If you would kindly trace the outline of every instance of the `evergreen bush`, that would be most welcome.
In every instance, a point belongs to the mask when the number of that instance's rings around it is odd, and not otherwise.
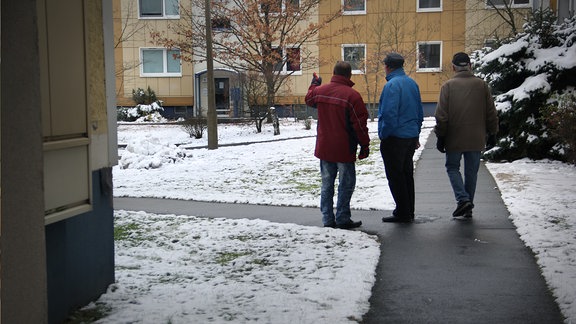
[[[500,123],[497,146],[483,154],[486,159],[499,161],[504,160],[510,161],[522,158],[541,159],[547,158],[565,160],[567,151],[558,149],[559,138],[550,134],[549,125],[542,116],[542,107],[547,107],[557,95],[576,86],[576,18],[572,17],[561,24],[555,24],[556,18],[550,10],[536,10],[524,27],[524,31],[497,49],[484,49],[473,54],[477,74],[488,82],[492,89],[499,115]]]
[[[140,88],[132,91],[132,99],[136,102],[136,107],[121,107],[117,108],[117,120],[129,122],[138,121],[146,121],[151,122],[163,120],[163,117],[159,114],[164,110],[162,106],[162,101],[157,99],[155,92],[148,86],[147,91]]]
[[[152,87],[148,86],[147,90],[145,90],[141,88],[135,89],[137,90],[132,89],[132,98],[137,105],[150,105],[153,103],[158,101],[158,100],[155,93],[151,88]]]

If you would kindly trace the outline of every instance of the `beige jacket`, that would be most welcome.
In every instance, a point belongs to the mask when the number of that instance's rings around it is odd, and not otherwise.
[[[443,84],[441,88],[439,99],[435,113],[436,123],[435,132],[438,137],[444,137],[446,151],[483,151],[485,147],[487,134],[495,135],[498,131],[498,117],[490,90],[486,82],[466,70],[455,74],[453,78]]]

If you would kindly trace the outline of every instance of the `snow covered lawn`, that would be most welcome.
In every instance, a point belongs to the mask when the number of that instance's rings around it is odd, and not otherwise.
[[[143,212],[117,211],[116,216],[116,250],[117,283],[95,303],[113,312],[100,323],[281,323],[341,323],[358,321],[369,308],[370,291],[375,281],[374,271],[381,248],[375,237],[359,232],[273,223],[262,220],[245,220],[210,219],[186,216],[148,214]]]

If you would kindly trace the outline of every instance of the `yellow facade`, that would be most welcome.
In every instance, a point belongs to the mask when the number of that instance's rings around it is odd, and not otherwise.
[[[276,103],[280,105],[304,105],[304,98],[313,72],[318,72],[326,82],[330,79],[335,61],[346,60],[344,51],[361,46],[364,50],[364,67],[355,71],[353,77],[355,88],[363,95],[365,102],[377,104],[380,93],[386,81],[383,66],[377,66],[376,62],[383,59],[388,52],[398,52],[406,58],[405,71],[419,84],[423,103],[436,103],[441,84],[452,76],[451,59],[455,52],[477,50],[488,39],[509,33],[509,29],[492,9],[488,8],[485,0],[441,0],[437,1],[401,0],[328,0],[322,1],[315,16],[318,21],[341,9],[344,3],[363,6],[362,10],[347,12],[322,30],[317,39],[304,45],[319,60],[317,65],[307,64],[302,66],[301,72],[290,77],[277,93]],[[169,25],[178,21],[171,19],[142,19],[139,15],[137,0],[115,0],[115,35],[119,34],[127,26],[143,26],[129,39],[119,43],[116,50],[118,78],[117,83],[118,105],[132,106],[131,94],[133,89],[151,87],[166,106],[199,106],[197,111],[204,111],[201,106],[206,102],[202,84],[197,84],[205,70],[205,64],[182,62],[181,77],[142,77],[141,72],[141,48],[155,47],[149,33],[156,31],[170,35]],[[515,8],[519,26],[527,11],[533,6],[531,1],[523,8]],[[433,52],[434,64],[422,63],[428,56],[421,54],[423,49]],[[190,5],[190,1],[181,1],[181,5]],[[216,70],[225,68],[215,63]],[[224,75],[232,82],[233,75]],[[432,8],[419,8],[426,5]],[[131,69],[124,68],[132,65]]]
[[[440,86],[445,78],[445,67],[449,64],[453,53],[464,50],[465,32],[464,28],[465,16],[465,4],[461,1],[441,1],[441,9],[427,12],[418,12],[417,7],[417,1],[383,0],[379,1],[366,1],[366,13],[346,14],[321,33],[320,39],[328,39],[320,44],[320,55],[325,62],[320,68],[320,72],[324,75],[330,75],[333,63],[338,60],[345,60],[342,56],[342,44],[365,44],[366,58],[373,61],[384,58],[386,53],[393,52],[399,52],[406,58],[405,71],[419,84],[423,102],[436,102]],[[353,80],[356,84],[355,88],[361,92],[367,102],[374,102],[378,100],[380,92],[385,83],[385,75],[382,65],[378,71],[364,71],[353,76]],[[441,65],[439,71],[417,71],[417,42],[439,42],[441,47]],[[338,8],[342,4],[342,0],[332,0],[322,5],[320,12],[329,12]],[[378,96],[371,95],[369,99],[367,87],[371,87],[371,91],[375,92]],[[378,81],[374,83],[377,77]]]
[[[151,32],[159,32],[164,35],[171,35],[170,24],[177,23],[178,18],[169,17],[153,18],[141,18],[139,12],[139,0],[114,0],[114,27],[115,41],[117,106],[134,106],[135,104],[132,99],[132,91],[139,88],[146,89],[150,87],[165,106],[193,106],[194,98],[194,71],[192,63],[181,61],[181,76],[167,76],[151,77],[142,75],[142,66],[141,49],[146,48],[162,48],[155,44],[151,36]],[[191,6],[190,1],[181,1],[182,5]]]
[[[498,11],[486,5],[486,0],[466,0],[466,51],[472,51],[477,50],[487,45],[492,41],[505,39],[511,36],[511,26],[503,20]],[[505,12],[503,8],[501,13],[505,15],[510,15],[513,19],[514,23],[520,31],[525,20],[532,10],[532,4],[530,4],[510,8],[509,13]]]

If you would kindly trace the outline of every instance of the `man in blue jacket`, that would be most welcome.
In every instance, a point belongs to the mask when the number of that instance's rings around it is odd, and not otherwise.
[[[384,60],[387,82],[382,91],[379,104],[378,123],[378,133],[381,141],[380,148],[391,193],[394,199],[396,206],[392,216],[382,218],[382,222],[405,223],[413,222],[414,218],[415,193],[413,173],[414,169],[413,158],[415,151],[419,146],[419,136],[423,120],[423,110],[419,88],[415,81],[407,76],[403,68],[404,58],[396,53],[390,53]]]

